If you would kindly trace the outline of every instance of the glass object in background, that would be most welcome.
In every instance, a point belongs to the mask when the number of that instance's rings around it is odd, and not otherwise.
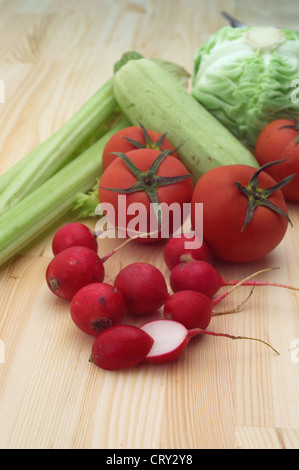
[[[299,0],[289,0],[285,1],[281,0],[253,0],[249,2],[242,0],[236,0],[234,3],[234,7],[233,11],[226,11],[241,21],[251,26],[272,26],[282,28],[290,28],[299,31]]]

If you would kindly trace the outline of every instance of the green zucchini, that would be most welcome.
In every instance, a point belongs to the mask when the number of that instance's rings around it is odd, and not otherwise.
[[[137,60],[129,60],[115,68],[114,83],[114,91],[115,97],[122,110],[134,126],[140,121],[145,127],[163,134],[167,131],[167,137],[175,147],[179,147],[178,151],[180,159],[192,175],[194,182],[207,171],[216,166],[235,164],[244,164],[259,168],[258,163],[250,151],[242,144],[214,117],[200,104],[196,101],[174,76],[169,73],[166,69],[153,60],[138,57]]]

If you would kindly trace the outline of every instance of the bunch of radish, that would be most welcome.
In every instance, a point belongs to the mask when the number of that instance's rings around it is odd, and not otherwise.
[[[172,292],[168,291],[167,283],[161,271],[153,265],[145,262],[131,263],[119,271],[112,284],[104,282],[105,276],[104,262],[125,244],[101,258],[98,254],[98,243],[95,235],[88,227],[81,223],[71,223],[59,228],[52,241],[53,258],[49,264],[46,273],[46,278],[49,288],[56,296],[70,301],[70,315],[75,325],[83,332],[94,337],[90,361],[105,370],[114,370],[131,367],[142,362],[159,364],[175,359],[183,352],[192,338],[202,334],[233,339],[248,339],[262,342],[277,352],[270,344],[260,339],[214,332],[207,329],[213,316],[229,312],[214,312],[214,308],[238,286],[275,285],[282,287],[290,287],[284,285],[258,282],[250,280],[257,272],[240,281],[225,281],[212,265],[209,250],[205,243],[198,244],[198,248],[187,249],[185,242],[193,238],[185,235],[171,238],[165,245],[164,254],[165,263],[170,271],[170,284]],[[125,323],[127,313],[140,316],[161,310],[158,320],[150,320],[139,327]],[[223,286],[231,286],[230,290],[214,298],[214,294]]]

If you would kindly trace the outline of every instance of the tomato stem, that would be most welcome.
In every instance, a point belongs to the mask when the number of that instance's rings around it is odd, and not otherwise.
[[[291,129],[292,129],[298,132],[298,134],[295,139],[294,143],[296,144],[299,143],[299,120],[296,118],[292,116],[291,118],[294,122],[294,124],[290,125],[281,126],[279,129],[279,130],[288,128]]]
[[[138,123],[141,129],[144,136],[145,142],[144,144],[133,139],[126,137],[121,137],[139,149],[146,148],[162,151],[162,145],[167,135],[167,133],[165,133],[159,137],[158,141],[153,141],[144,125],[139,121],[137,120]],[[176,151],[176,148],[169,153],[172,154]]]
[[[247,186],[243,186],[240,182],[235,182],[237,189],[241,191],[248,199],[248,206],[244,224],[241,230],[242,232],[251,220],[257,207],[259,206],[263,206],[278,213],[286,218],[292,227],[292,223],[287,213],[268,199],[275,191],[282,188],[290,182],[294,178],[295,174],[289,176],[285,178],[279,182],[268,188],[258,188],[258,176],[261,172],[274,165],[281,163],[286,160],[278,160],[280,161],[270,162],[259,168],[251,177]]]
[[[139,191],[144,191],[154,205],[154,209],[156,213],[158,221],[158,231],[161,227],[161,212],[159,209],[160,203],[157,191],[159,187],[174,184],[191,177],[190,173],[176,176],[161,176],[157,174],[160,165],[171,152],[170,150],[164,150],[156,158],[148,170],[142,171],[134,164],[126,154],[119,152],[113,152],[112,154],[116,155],[121,158],[138,181],[134,185],[128,188],[113,188],[101,187],[101,189],[108,190],[122,194],[130,194]]]

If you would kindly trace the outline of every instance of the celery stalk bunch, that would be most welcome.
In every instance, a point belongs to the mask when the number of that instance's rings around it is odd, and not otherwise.
[[[129,121],[123,115],[114,97],[113,90],[113,77],[90,98],[64,126],[0,176],[0,266],[34,239],[42,232],[47,230],[55,221],[68,212],[81,205],[79,214],[90,215],[96,204],[88,209],[90,202],[88,191],[94,190],[96,183],[102,172],[101,160],[104,147],[110,137],[119,130],[129,125]],[[85,207],[84,196],[87,200]]]
[[[0,263],[2,264],[30,242],[58,219],[71,210],[76,199],[78,191],[86,192],[96,183],[96,175],[101,174],[101,154],[108,140],[114,133],[128,125],[128,121],[123,117],[116,125],[94,144],[37,188],[29,194],[13,207],[2,215],[0,219]]]
[[[39,145],[2,175],[0,177],[0,215],[8,210],[24,197],[50,178],[54,174],[65,165],[71,161],[86,148],[87,148],[105,133],[113,124],[113,115],[116,119],[120,112],[117,112],[118,107],[113,92],[113,77],[99,89],[60,130]]]

